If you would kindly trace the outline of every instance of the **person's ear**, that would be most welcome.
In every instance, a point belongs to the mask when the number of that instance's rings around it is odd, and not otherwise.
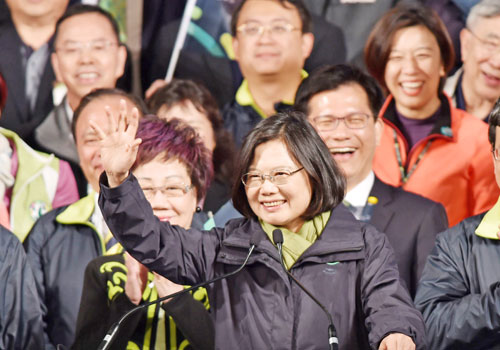
[[[237,36],[233,36],[232,39],[232,46],[234,55],[234,59],[237,61],[239,61],[240,57],[239,46],[239,40],[235,37]]]
[[[302,55],[305,61],[310,55],[312,51],[314,44],[314,35],[311,33],[303,33],[302,36]]]
[[[439,71],[439,75],[441,78],[446,76],[446,74],[443,62],[441,62]]]
[[[54,73],[58,82],[63,82],[62,77],[62,76],[59,65],[59,59],[56,53],[54,51],[51,55],[51,62]]]
[[[124,73],[125,65],[127,57],[127,51],[125,46],[120,44],[117,50],[117,59],[115,71],[115,75],[116,79],[119,79]]]
[[[471,49],[470,44],[471,38],[471,34],[468,29],[465,28],[460,31],[460,43],[461,59],[463,63],[467,58],[468,56],[468,51]]]
[[[384,127],[384,124],[381,117],[378,117],[376,121],[375,122],[375,143],[377,147],[379,145],[381,140]]]

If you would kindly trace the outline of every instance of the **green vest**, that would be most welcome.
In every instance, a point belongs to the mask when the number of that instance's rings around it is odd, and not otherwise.
[[[23,242],[36,220],[42,215],[52,209],[52,202],[56,192],[59,175],[59,159],[52,155],[36,151],[29,146],[15,133],[4,128],[0,128],[0,133],[15,143],[18,161],[18,167],[10,203],[10,224],[12,232]]]

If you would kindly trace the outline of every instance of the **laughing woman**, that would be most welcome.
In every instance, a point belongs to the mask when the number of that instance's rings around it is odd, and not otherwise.
[[[152,270],[179,284],[195,284],[234,270],[242,264],[248,252],[250,237],[257,238],[258,244],[246,267],[236,275],[207,287],[215,324],[215,348],[220,349],[318,349],[327,347],[327,317],[307,295],[291,282],[281,265],[272,233],[278,227],[284,234],[284,258],[286,267],[327,309],[337,330],[340,350],[370,349],[399,350],[421,349],[425,347],[424,326],[421,316],[414,308],[407,291],[401,286],[392,250],[385,237],[370,226],[356,221],[349,211],[339,204],[344,196],[344,180],[322,140],[303,116],[289,112],[266,118],[245,139],[237,165],[239,181],[234,185],[232,198],[235,206],[246,218],[232,220],[223,228],[215,228],[210,231],[188,230],[157,220],[146,200],[136,179],[129,171],[135,159],[140,139],[136,139],[137,115],[120,115],[117,124],[110,118],[110,127],[106,132],[95,126],[100,139],[102,159],[106,174],[102,176],[100,205],[110,228],[129,253]]]
[[[438,15],[429,8],[416,3],[399,5],[384,15],[375,26],[368,39],[365,48],[365,59],[368,70],[390,94],[379,114],[385,125],[380,144],[377,148],[373,168],[377,176],[383,181],[394,186],[401,186],[406,190],[444,204],[451,227],[467,217],[489,210],[497,200],[499,193],[494,177],[487,132],[487,125],[464,111],[454,108],[449,98],[442,91],[445,78],[454,61],[453,47],[445,27]]]

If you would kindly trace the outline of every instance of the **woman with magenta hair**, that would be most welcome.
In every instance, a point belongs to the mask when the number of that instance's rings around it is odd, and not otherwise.
[[[169,120],[173,118],[179,119],[195,129],[207,149],[211,152],[214,171],[214,178],[208,190],[202,209],[206,212],[215,213],[230,197],[230,191],[236,152],[231,134],[223,126],[223,122],[216,102],[212,95],[204,86],[190,80],[174,79],[171,82],[155,91],[153,95],[146,101],[150,112],[162,119]]]
[[[166,122],[152,116],[146,116],[140,122],[137,136],[143,140],[138,150],[137,158],[131,170],[138,180],[141,188],[155,215],[161,222],[168,222],[186,229],[191,227],[199,229],[206,218],[200,211],[199,204],[205,196],[212,177],[211,157],[193,129],[176,120]],[[99,257],[90,262],[85,273],[84,284],[77,324],[76,339],[71,349],[95,349],[100,344],[109,328],[127,312],[136,306],[182,290],[183,286],[171,282],[164,277],[150,271],[128,254],[123,253]],[[186,293],[173,300],[168,300],[160,304],[156,304],[133,314],[122,325],[111,349],[213,349],[213,323],[207,310],[209,306],[205,288],[198,288],[192,294]]]

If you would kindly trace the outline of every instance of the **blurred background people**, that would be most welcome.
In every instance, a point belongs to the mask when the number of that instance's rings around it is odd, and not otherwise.
[[[487,212],[469,218],[439,235],[435,247],[426,264],[418,287],[415,303],[425,318],[429,348],[438,350],[487,349],[495,350],[500,348],[500,322],[498,306],[500,302],[500,271],[496,263],[500,257],[499,231],[500,223],[500,199]],[[489,116],[489,138],[493,155],[494,171],[497,186],[500,186],[500,98]]]
[[[52,38],[57,20],[64,13],[69,0],[46,0],[42,1],[16,0],[5,0],[10,13],[9,19],[2,23],[0,29],[0,71],[8,85],[10,92],[0,125],[15,132],[25,141],[34,147],[33,131],[44,119],[53,107],[52,91],[54,76],[49,57],[52,49]]]
[[[386,234],[395,252],[399,272],[409,290],[412,297],[414,297],[419,279],[427,257],[434,245],[436,235],[448,227],[446,213],[442,205],[422,197],[383,183],[373,173],[372,164],[376,148],[382,135],[383,123],[377,116],[383,101],[383,95],[375,79],[353,66],[339,65],[325,67],[314,72],[302,82],[297,92],[295,108],[305,113],[307,118],[322,138],[336,163],[344,173],[347,183],[347,191],[344,202],[358,220],[370,223]]]
[[[80,196],[86,196],[86,181],[78,165],[79,160],[74,139],[71,130],[73,112],[78,106],[83,96],[96,89],[103,88],[114,88],[118,79],[123,74],[127,54],[124,46],[120,43],[118,25],[109,13],[96,6],[78,4],[70,7],[57,22],[54,38],[54,51],[51,56],[52,65],[58,81],[65,84],[67,92],[61,103],[54,108],[47,117],[35,130],[35,137],[38,147],[70,162],[78,180]]]
[[[0,279],[2,283],[0,290],[0,349],[18,349],[37,350],[43,348],[42,314],[31,268],[27,261],[25,252],[17,238],[4,227],[9,227],[9,216],[5,204],[1,200],[0,205]],[[7,92],[4,80],[0,73],[0,117],[7,97]],[[1,156],[3,162],[4,155]]]
[[[376,22],[389,10],[397,4],[401,0],[378,0],[374,1],[358,0],[341,1],[337,0],[316,0],[312,1],[304,1],[304,3],[311,13],[321,17],[341,28],[345,39],[346,49],[346,61],[354,64],[360,67],[364,67],[363,56],[363,48],[371,30]],[[328,43],[334,48],[336,43]],[[322,44],[327,46],[327,42]]]
[[[70,167],[67,163],[51,155],[36,151],[26,144],[15,132],[0,127],[0,196],[3,200],[0,206],[0,215],[2,224],[13,232],[21,242],[25,239],[33,224],[39,217],[53,208],[65,205],[79,199],[75,180]],[[3,107],[11,92],[7,93],[7,87],[3,78],[0,73],[0,107]],[[0,121],[3,117],[3,113],[0,108]]]
[[[174,77],[182,79],[194,79],[207,87],[221,107],[232,100],[242,80],[241,72],[235,59],[231,44],[230,23],[231,15],[236,7],[244,0],[197,0],[189,26],[186,39],[180,53],[179,60],[174,73]],[[166,74],[181,22],[180,18],[172,21],[167,20],[178,12],[181,1],[177,0],[171,0],[167,2],[155,1],[144,2],[145,19],[142,38],[144,46],[141,59],[143,87],[148,87],[157,79],[164,79]],[[312,16],[312,32],[317,39],[310,55],[304,63],[304,70],[309,71],[324,64],[333,64],[345,62],[345,44],[342,30],[334,24],[318,16]],[[151,23],[156,21],[159,16],[164,17],[164,23],[155,31],[153,37],[149,36]],[[169,16],[159,14],[170,6]],[[332,43],[336,48],[331,50],[331,46],[322,43]],[[291,0],[292,5],[297,1]],[[152,13],[154,6],[157,10]],[[161,7],[157,3],[163,3]]]
[[[449,224],[454,225],[463,219],[481,212],[492,206],[499,193],[498,188],[494,184],[487,137],[487,125],[476,118],[453,106],[450,99],[442,91],[446,73],[453,64],[453,49],[444,25],[435,12],[417,3],[399,5],[385,14],[375,26],[368,39],[365,49],[365,59],[368,70],[390,94],[379,113],[385,123],[379,147],[375,154],[373,169],[379,179],[393,186],[402,186],[405,190],[416,193],[443,204],[447,212]]]
[[[245,135],[260,121],[264,118],[291,106],[298,86],[307,73],[303,70],[304,62],[311,53],[314,41],[314,37],[311,31],[311,17],[301,1],[247,0],[240,3],[233,14],[231,21],[231,30],[233,37],[233,46],[235,57],[238,63],[244,79],[237,91],[234,100],[225,106],[222,113],[224,121],[224,125],[232,134],[236,144],[239,148]]]
[[[187,229],[191,227],[202,229],[203,220],[192,220],[199,212],[198,204],[205,197],[212,174],[211,156],[192,128],[177,120],[164,121],[157,118],[148,116],[140,121],[137,136],[143,139],[138,151],[137,159],[131,170],[138,180],[146,198],[152,207],[155,215],[160,221],[166,221]],[[146,267],[138,262],[126,253],[99,257],[90,262],[86,270],[77,324],[76,339],[71,349],[93,349],[98,347],[109,329],[122,316],[140,303],[152,301],[156,299],[182,290],[184,286],[175,284],[160,275],[149,272]],[[172,300],[151,306],[134,314],[123,323],[111,349],[140,348],[150,347],[156,349],[214,349],[213,323],[207,311],[208,299],[205,288],[201,288]]]
[[[88,195],[79,200],[74,200],[71,204],[49,212],[37,221],[24,244],[34,274],[43,314],[46,349],[53,349],[59,344],[69,347],[73,343],[79,304],[82,292],[84,271],[87,264],[93,259],[113,249],[115,243],[104,221],[97,205],[98,179],[103,170],[96,136],[90,125],[91,121],[103,127],[107,125],[106,109],[117,111],[136,107],[141,115],[144,113],[142,101],[138,103],[134,97],[120,90],[114,89],[101,89],[93,92],[83,98],[81,104],[75,111],[72,128],[76,143],[81,168],[92,190]]]
[[[452,76],[447,79],[444,90],[452,99],[454,105],[458,108],[465,110],[470,114],[482,120],[486,119],[500,95],[500,2],[496,0],[482,0],[472,8],[467,18],[467,27],[461,31],[460,36],[463,66]]]
[[[147,101],[149,112],[158,116],[162,119],[169,120],[173,118],[180,119],[195,129],[206,147],[210,151],[213,162],[214,178],[210,185],[202,207],[203,211],[215,213],[229,198],[235,159],[235,152],[233,140],[229,132],[223,128],[223,123],[216,102],[208,90],[201,85],[191,81],[174,79],[173,81],[157,90]]]

